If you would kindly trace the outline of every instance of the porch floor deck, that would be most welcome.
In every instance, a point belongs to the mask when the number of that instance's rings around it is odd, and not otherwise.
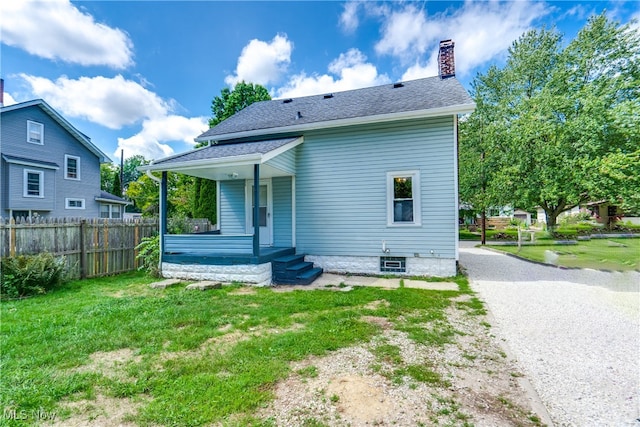
[[[178,264],[220,265],[234,265],[263,264],[269,262],[278,257],[295,254],[295,248],[289,247],[261,247],[259,256],[255,256],[251,253],[242,254],[218,252],[204,253],[200,252],[196,253],[185,252],[177,253],[164,253],[162,257],[163,262]]]

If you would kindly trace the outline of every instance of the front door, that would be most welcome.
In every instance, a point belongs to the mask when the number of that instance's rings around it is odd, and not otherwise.
[[[259,215],[260,237],[260,244],[263,246],[272,246],[272,206],[271,181],[260,181],[259,198]],[[252,202],[247,204],[247,234],[253,234],[253,217],[255,202],[254,187],[253,182],[249,182],[247,186],[248,192],[246,200],[250,200]]]

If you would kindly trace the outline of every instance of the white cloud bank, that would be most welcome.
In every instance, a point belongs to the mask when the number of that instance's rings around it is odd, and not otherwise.
[[[524,1],[512,2],[494,2],[467,2],[460,8],[449,14],[445,13],[428,16],[424,11],[408,6],[399,11],[391,12],[384,25],[383,36],[376,46],[376,51],[381,54],[387,54],[395,56],[406,62],[416,57],[401,79],[408,80],[423,77],[437,75],[437,59],[438,41],[451,38],[455,43],[456,73],[463,76],[469,74],[477,67],[482,65],[506,52],[509,46],[529,28],[535,20],[549,12],[544,3]]]
[[[114,152],[114,156],[119,157],[120,150],[123,149],[127,157],[133,156],[138,154],[142,155],[147,159],[157,159],[174,154],[173,148],[162,142],[173,141],[181,141],[190,145],[194,145],[194,138],[208,129],[208,120],[203,117],[198,117],[190,118],[174,115],[167,116],[144,120],[142,126],[142,130],[137,134],[128,138],[118,138],[118,149]]]
[[[195,117],[191,118],[174,115],[176,102],[172,100],[165,100],[135,81],[127,80],[120,75],[110,78],[100,76],[91,78],[86,76],[75,80],[63,76],[54,81],[41,77],[23,74],[19,75],[31,86],[31,91],[36,97],[45,99],[51,106],[65,116],[79,118],[116,130],[142,122],[142,131],[128,138],[118,138],[118,148],[114,153],[115,158],[120,156],[120,150],[124,149],[127,157],[139,154],[150,160],[173,154],[175,150],[166,143],[179,141],[194,144],[193,139],[208,128],[208,120],[204,117]]]
[[[119,29],[95,22],[93,17],[80,11],[67,0],[45,1],[21,0],[0,1],[0,13],[2,17],[2,43],[23,49],[31,54],[48,59],[74,63],[86,66],[105,65],[115,69],[123,69],[133,65],[133,45],[127,34]]]
[[[276,91],[277,97],[282,98],[297,97],[325,93],[336,92],[372,86],[388,83],[390,80],[386,74],[379,74],[375,65],[368,63],[365,55],[357,49],[351,49],[347,52],[342,54],[329,64],[328,70],[332,75],[327,74],[308,76],[304,73],[294,75],[287,84]]]
[[[225,82],[232,86],[241,81],[256,83],[262,85],[271,84],[277,82],[286,71],[290,61],[291,54],[293,47],[292,43],[288,40],[286,35],[278,34],[269,42],[253,39],[244,47],[238,61],[234,76],[230,75],[225,78]]]

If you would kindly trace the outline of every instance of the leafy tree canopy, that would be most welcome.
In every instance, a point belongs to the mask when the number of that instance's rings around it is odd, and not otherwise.
[[[508,204],[526,209],[541,207],[546,211],[548,225],[554,227],[558,214],[583,202],[602,199],[630,204],[637,203],[638,177],[640,173],[638,129],[640,121],[640,35],[627,25],[622,26],[610,20],[603,14],[591,18],[578,35],[563,48],[562,36],[554,29],[540,29],[527,32],[512,44],[505,68],[492,67],[474,80],[472,93],[477,106],[475,112],[465,121],[461,122],[460,143],[460,183],[462,200],[474,204],[480,208]],[[478,188],[484,189],[478,196]]]
[[[270,100],[271,98],[266,88],[258,84],[248,83],[241,81],[231,90],[227,87],[221,90],[221,94],[213,99],[211,108],[212,112],[212,117],[209,121],[210,128],[255,102],[261,101]]]

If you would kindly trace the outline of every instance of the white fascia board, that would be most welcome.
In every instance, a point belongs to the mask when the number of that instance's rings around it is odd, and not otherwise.
[[[475,103],[470,103],[431,109],[403,112],[335,120],[309,123],[296,125],[262,129],[233,133],[217,135],[211,137],[199,138],[194,139],[198,142],[211,141],[220,141],[230,139],[235,139],[258,136],[266,136],[281,133],[293,133],[312,130],[377,123],[424,118],[470,113],[474,111],[475,107]]]
[[[96,197],[94,200],[98,202],[106,203],[108,204],[112,204],[129,205],[131,204],[131,202],[125,201],[118,201],[110,199],[100,198],[101,197]]]
[[[152,164],[141,166],[138,169],[142,171],[177,171],[181,169],[196,169],[220,166],[237,166],[249,164],[262,163],[262,153],[256,153],[254,154],[228,157],[211,159],[205,159],[179,162],[168,164],[163,163],[158,165]]]
[[[22,160],[10,159],[4,156],[1,157],[8,163],[11,164],[15,164],[23,166],[34,167],[43,169],[58,170],[60,166],[55,166],[51,165],[43,164],[36,161],[30,162],[31,161]]]
[[[262,157],[262,161],[267,162],[270,160],[299,145],[304,141],[303,137],[298,137],[293,141],[282,146],[266,153]]]

